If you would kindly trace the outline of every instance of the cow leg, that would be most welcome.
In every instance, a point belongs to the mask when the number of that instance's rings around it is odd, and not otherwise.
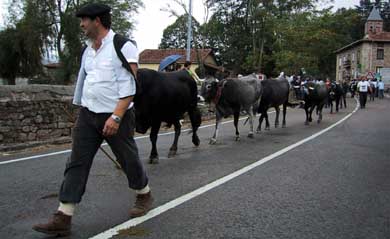
[[[319,124],[322,120],[322,110],[324,105],[322,104],[318,106],[318,113],[319,111],[317,123]]]
[[[174,123],[174,128],[175,132],[174,141],[171,147],[170,148],[168,155],[168,158],[174,157],[176,155],[177,151],[177,147],[178,141],[181,131],[181,125],[179,121],[178,121]]]
[[[306,116],[305,125],[309,125],[309,107],[307,106],[305,106],[305,110]]]
[[[216,121],[215,130],[213,135],[211,139],[210,140],[209,144],[216,144],[217,140],[218,132],[218,127],[221,121],[222,117],[220,113],[219,113],[217,109],[216,112]]]
[[[277,107],[274,107],[276,112],[275,121],[275,128],[278,128],[279,126],[279,120],[280,110],[279,106],[275,106]]]
[[[236,129],[235,136],[236,134],[235,140],[238,141],[240,140],[240,137],[238,129],[238,123],[240,112],[241,111],[237,111],[235,112],[234,113],[234,121],[235,131]],[[250,120],[251,122],[251,119]]]
[[[265,115],[266,125],[265,130],[270,130],[270,123],[269,122],[267,110],[266,110],[264,114]]]
[[[261,131],[261,127],[264,117],[264,112],[261,112],[259,119],[259,124],[257,128],[256,133],[260,133]]]
[[[287,104],[285,104],[287,103],[283,104],[283,115],[282,128],[285,128],[286,126],[286,116]]]
[[[158,136],[158,133],[161,125],[161,121],[159,122],[153,122],[151,129],[150,138],[152,146],[151,155],[150,153],[149,162],[151,164],[158,164],[159,160],[159,156],[158,156],[156,144]]]
[[[347,108],[346,97],[346,93],[343,97],[344,107],[345,108]]]
[[[308,121],[311,122],[312,122],[312,113],[314,109],[316,106],[315,105],[311,106],[311,107],[309,111],[309,117]]]
[[[252,108],[248,111],[250,123],[250,130],[248,136],[250,138],[254,138],[254,133],[253,120],[254,116]]]
[[[192,127],[192,141],[195,146],[199,146],[200,145],[200,141],[198,135],[197,136],[197,131],[199,127],[201,124],[201,114],[198,108],[194,108],[196,109],[189,111],[189,115]]]
[[[333,101],[330,101],[330,114],[334,113],[333,112]]]

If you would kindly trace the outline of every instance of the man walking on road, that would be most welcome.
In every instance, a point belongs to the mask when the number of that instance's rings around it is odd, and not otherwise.
[[[71,155],[67,163],[59,195],[60,204],[58,210],[48,223],[33,226],[34,230],[47,234],[64,236],[70,234],[72,217],[76,206],[80,202],[85,190],[89,173],[94,157],[102,142],[106,140],[119,162],[127,177],[129,187],[137,193],[135,206],[129,210],[130,217],[138,217],[144,215],[150,210],[153,200],[148,184],[148,178],[139,157],[137,147],[133,137],[135,120],[132,100],[136,90],[135,76],[137,71],[138,51],[135,45],[128,41],[121,47],[121,52],[129,64],[134,75],[124,68],[120,59],[115,53],[114,46],[114,32],[110,29],[111,25],[110,7],[105,4],[86,4],[77,12],[76,16],[81,18],[80,25],[88,39],[87,46],[82,56],[81,65],[75,92],[73,103],[81,106],[80,112],[72,134],[73,143]]]
[[[361,109],[365,108],[365,107],[367,100],[367,94],[369,90],[370,85],[369,84],[365,77],[363,77],[359,83],[358,82],[357,88],[359,92],[359,97],[360,105]]]
[[[383,99],[384,97],[384,82],[381,80],[379,80],[378,84],[378,88],[379,92],[378,93],[379,99]]]

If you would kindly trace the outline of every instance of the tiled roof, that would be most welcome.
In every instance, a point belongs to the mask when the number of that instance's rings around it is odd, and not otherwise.
[[[161,60],[170,55],[180,55],[184,56],[177,61],[179,63],[184,63],[186,59],[186,50],[184,49],[147,49],[143,51],[142,51],[139,56],[139,63],[142,64],[148,63],[151,64],[159,64]],[[190,61],[193,63],[197,63],[197,54],[196,52],[198,51],[200,55],[200,59],[203,60],[208,56],[211,54],[213,57],[213,54],[212,49],[202,49],[194,50],[196,49],[191,49],[191,54]]]

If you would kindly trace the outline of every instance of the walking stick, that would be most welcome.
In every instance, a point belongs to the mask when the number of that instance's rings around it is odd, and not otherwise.
[[[123,172],[125,171],[121,170],[122,168],[120,164],[113,158],[110,156],[106,150],[105,151],[101,145],[99,148],[113,163],[114,163],[115,167]],[[61,106],[64,111],[67,115],[69,120],[70,120],[70,122],[74,123],[75,121],[73,115],[63,106]]]
[[[102,152],[114,163],[117,169],[121,170],[122,168],[120,164],[115,159],[110,156],[106,150],[105,151],[101,145],[100,147],[99,147]]]

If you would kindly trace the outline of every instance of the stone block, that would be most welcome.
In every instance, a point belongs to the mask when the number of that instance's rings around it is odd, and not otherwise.
[[[37,131],[37,137],[40,138],[46,138],[51,135],[48,134],[50,134],[50,130],[46,129],[41,129]]]
[[[42,115],[37,115],[35,118],[35,122],[38,123],[42,123],[43,122],[43,118]]]
[[[58,128],[61,129],[66,128],[67,127],[67,123],[65,122],[58,122]]]
[[[30,126],[24,126],[23,128],[22,126],[22,131],[26,133],[30,132]]]
[[[21,124],[23,126],[27,126],[31,125],[32,121],[31,118],[27,118],[23,120]]]
[[[11,131],[11,127],[9,126],[0,126],[0,133],[10,132]]]
[[[25,133],[19,133],[19,140],[22,141],[27,141],[28,137],[26,136],[29,136]]]
[[[36,140],[37,136],[37,134],[35,133],[29,133],[28,135],[28,139],[29,141],[33,141]]]

